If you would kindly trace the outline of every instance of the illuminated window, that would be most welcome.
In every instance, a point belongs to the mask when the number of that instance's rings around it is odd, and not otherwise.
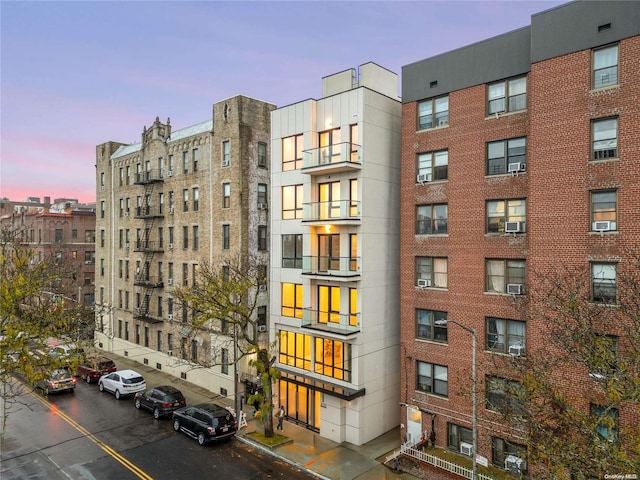
[[[347,381],[351,381],[351,345],[340,341],[320,338],[315,338],[315,372],[330,377]]]
[[[319,285],[318,288],[318,322],[326,324],[329,323],[340,323],[340,287]]]
[[[311,371],[311,336],[287,331],[280,331],[279,354],[279,363],[288,365],[305,370]]]
[[[282,219],[297,219],[302,218],[303,214],[303,185],[291,185],[282,187]]]
[[[292,136],[282,139],[282,171],[296,170],[302,168],[303,150],[303,134]]]
[[[283,283],[282,286],[282,307],[281,312],[282,316],[298,318],[302,318],[303,294],[303,288],[301,284]]]

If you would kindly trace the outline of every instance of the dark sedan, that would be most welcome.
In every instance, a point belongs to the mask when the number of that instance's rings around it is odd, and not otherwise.
[[[215,440],[222,440],[231,438],[237,433],[237,423],[235,417],[229,410],[224,407],[214,403],[208,403],[187,407],[181,408],[173,412],[173,427],[175,431],[180,431],[197,440],[200,445]]]
[[[179,408],[186,406],[186,401],[181,391],[172,386],[160,386],[136,393],[134,400],[134,404],[137,409],[145,409],[151,411],[156,419],[169,414]]]

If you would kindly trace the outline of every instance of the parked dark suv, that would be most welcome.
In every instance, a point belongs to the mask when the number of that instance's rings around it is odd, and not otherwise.
[[[134,399],[134,404],[137,409],[143,408],[152,412],[155,419],[157,419],[170,413],[179,408],[186,406],[186,400],[180,390],[172,386],[160,386],[136,393]]]
[[[77,375],[86,380],[87,383],[96,382],[100,379],[100,377],[117,370],[115,363],[108,358],[101,356],[92,356],[94,357],[89,357],[79,364],[77,370]]]
[[[178,409],[173,412],[173,427],[175,431],[181,431],[196,439],[201,446],[210,441],[228,439],[235,435],[237,430],[237,423],[233,414],[224,407],[214,403],[208,403]]]

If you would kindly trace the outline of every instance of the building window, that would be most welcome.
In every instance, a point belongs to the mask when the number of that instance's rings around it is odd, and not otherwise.
[[[267,144],[263,142],[259,142],[257,146],[257,163],[258,167],[263,167],[263,168],[267,166]]]
[[[320,154],[319,163],[322,164],[336,163],[341,161],[341,128],[337,128],[319,133],[319,138]]]
[[[465,443],[470,446],[473,445],[473,431],[468,428],[449,423],[448,426],[448,435],[447,444],[449,448],[458,452],[461,450],[461,444]]]
[[[435,127],[444,126],[449,124],[449,100],[448,96],[441,97],[427,100],[418,103],[418,130],[430,129]]]
[[[267,250],[267,226],[263,225],[259,225],[257,230],[258,250],[263,251]]]
[[[183,226],[183,249],[188,249],[189,243],[188,226]]]
[[[486,233],[519,233],[525,231],[526,209],[526,199],[514,199],[512,200],[493,200],[487,202]]]
[[[286,234],[282,236],[282,268],[302,268],[302,260],[303,234]]]
[[[514,171],[519,172],[526,170],[526,137],[504,140],[487,143],[487,175],[497,175],[509,173]]]
[[[125,340],[128,341],[129,339],[129,322],[125,322]]]
[[[101,229],[100,232],[100,244],[101,248],[104,248],[105,246],[105,237],[106,233],[104,229]],[[73,230],[76,234],[77,237],[77,231]]]
[[[447,258],[425,257],[416,257],[416,286],[423,287],[431,287],[446,288],[448,285],[448,273]]]
[[[223,183],[222,187],[223,193],[223,197],[222,208],[229,208],[230,206],[230,183]]]
[[[184,189],[183,192],[183,212],[188,212],[189,210],[189,191],[188,189]]]
[[[140,325],[136,325],[135,328],[135,342],[136,344],[140,344],[141,336],[141,329]]]
[[[199,209],[199,188],[195,187],[197,188],[193,188],[193,211],[198,211]]]
[[[191,342],[191,361],[195,363],[196,362],[198,361],[198,340],[194,338]]]
[[[192,153],[193,161],[193,170],[194,172],[198,171],[199,155],[199,151],[196,147],[196,149],[193,149]]]
[[[199,227],[196,225],[192,227],[193,233],[193,238],[192,242],[193,246],[193,249],[196,250],[199,248]]]
[[[486,376],[486,409],[499,412],[505,415],[514,415],[522,414],[523,410],[524,386],[519,382],[494,376]]]
[[[617,296],[617,271],[616,264],[608,263],[591,263],[591,283],[592,301],[599,303],[615,304]]]
[[[486,332],[487,336],[486,340],[487,350],[502,353],[509,353],[520,356],[524,355],[526,343],[526,335],[525,322],[521,321],[503,319],[488,317],[486,319]]]
[[[619,418],[619,413],[617,408],[607,407],[591,404],[591,414],[594,418],[596,431],[602,438],[612,442],[618,440]]]
[[[591,231],[600,231],[617,230],[617,193],[614,189],[613,191],[603,191],[591,192]]]
[[[347,343],[335,340],[315,337],[315,373],[342,380],[349,382],[351,381],[351,345]]]
[[[303,167],[303,134],[292,136],[282,139],[282,170],[284,171],[297,170]]]
[[[157,351],[162,351],[163,344],[162,343],[163,336],[163,332],[159,330],[157,332],[157,338],[156,343]]]
[[[261,209],[265,209],[267,205],[267,185],[262,183],[258,184],[257,192],[257,196],[258,208]]]
[[[303,215],[303,185],[291,185],[282,187],[282,219],[300,219]]]
[[[525,460],[527,457],[527,449],[525,445],[516,444],[504,439],[497,437],[492,437],[492,463],[500,468],[503,468],[516,474],[525,473],[527,469]]]
[[[183,152],[183,170],[185,174],[188,173],[189,161],[188,156],[188,152],[184,151],[186,152]]]
[[[527,81],[526,76],[512,79],[491,84],[488,87],[488,114],[491,115],[506,112],[512,112],[526,109],[527,97]]]
[[[303,300],[303,287],[301,284],[283,283],[281,285],[282,290],[281,315],[287,317],[302,318]]]
[[[418,179],[427,182],[437,180],[444,180],[448,179],[448,150],[444,150],[440,151],[419,154],[417,157],[417,169]]]
[[[222,143],[222,167],[226,167],[230,165],[230,142],[231,141],[227,140],[223,142]]]
[[[358,143],[359,141],[358,136],[359,134],[358,125],[353,123],[350,127],[350,153],[349,160],[352,162],[360,162],[359,152],[360,146]]]
[[[447,330],[447,312],[422,309],[416,309],[416,338],[447,343],[448,339]]]
[[[105,217],[106,207],[106,203],[103,199],[100,203],[100,215],[103,220]],[[120,216],[122,217],[122,210]],[[122,200],[121,201],[122,203]]]
[[[611,335],[600,335],[596,334],[587,339],[587,346],[590,352],[588,370],[589,368],[589,374],[592,378],[600,380],[605,379],[611,379],[617,370],[618,366],[618,337]]]
[[[222,232],[223,236],[222,243],[222,248],[227,251],[230,247],[230,225],[226,224],[222,226]]]
[[[618,45],[613,45],[593,51],[593,73],[592,84],[594,89],[615,85],[618,83]]]
[[[183,286],[188,286],[188,264],[183,262],[182,267]],[[187,318],[186,314],[186,310],[183,310],[183,319],[185,322]],[[188,306],[185,304],[183,304],[183,307],[185,308]]]
[[[257,309],[257,318],[256,316],[257,322],[257,326],[262,326],[266,327],[267,323],[266,306],[258,306]]]
[[[55,229],[54,236],[55,234],[55,243],[62,243],[64,238],[62,229]]]
[[[340,287],[332,286],[318,285],[318,322],[323,324],[336,323],[340,324]]]
[[[169,354],[170,355],[172,355],[173,345],[173,335],[172,333],[168,333],[167,336],[167,346]]]
[[[221,373],[227,375],[228,375],[229,371],[229,350],[226,348],[221,348]]]
[[[149,346],[150,340],[149,336],[150,337],[149,327],[144,327],[144,346],[148,348]]]
[[[425,362],[417,361],[417,366],[416,370],[417,374],[416,385],[416,389],[419,391],[445,397],[448,397],[448,367]]]
[[[618,118],[609,118],[607,119],[600,119],[592,121],[592,143],[593,141],[592,156],[592,160],[604,160],[618,157],[617,145],[618,127]]]
[[[491,259],[486,261],[486,292],[516,294],[523,294],[525,282],[525,260],[519,260]]]
[[[448,208],[447,204],[443,204],[439,205],[421,205],[416,207],[416,234],[447,234],[448,230]]]
[[[311,345],[312,337],[304,334],[285,331],[280,331],[279,354],[279,361],[281,364],[293,366],[307,371],[311,371]]]

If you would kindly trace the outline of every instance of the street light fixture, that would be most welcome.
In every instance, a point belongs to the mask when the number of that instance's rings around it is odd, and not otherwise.
[[[447,319],[447,323],[452,323],[472,334],[472,440],[472,480],[478,480],[478,475],[477,456],[478,450],[477,446],[478,440],[477,403],[477,385],[476,362],[476,350],[477,338],[476,329],[468,327],[456,321]]]

